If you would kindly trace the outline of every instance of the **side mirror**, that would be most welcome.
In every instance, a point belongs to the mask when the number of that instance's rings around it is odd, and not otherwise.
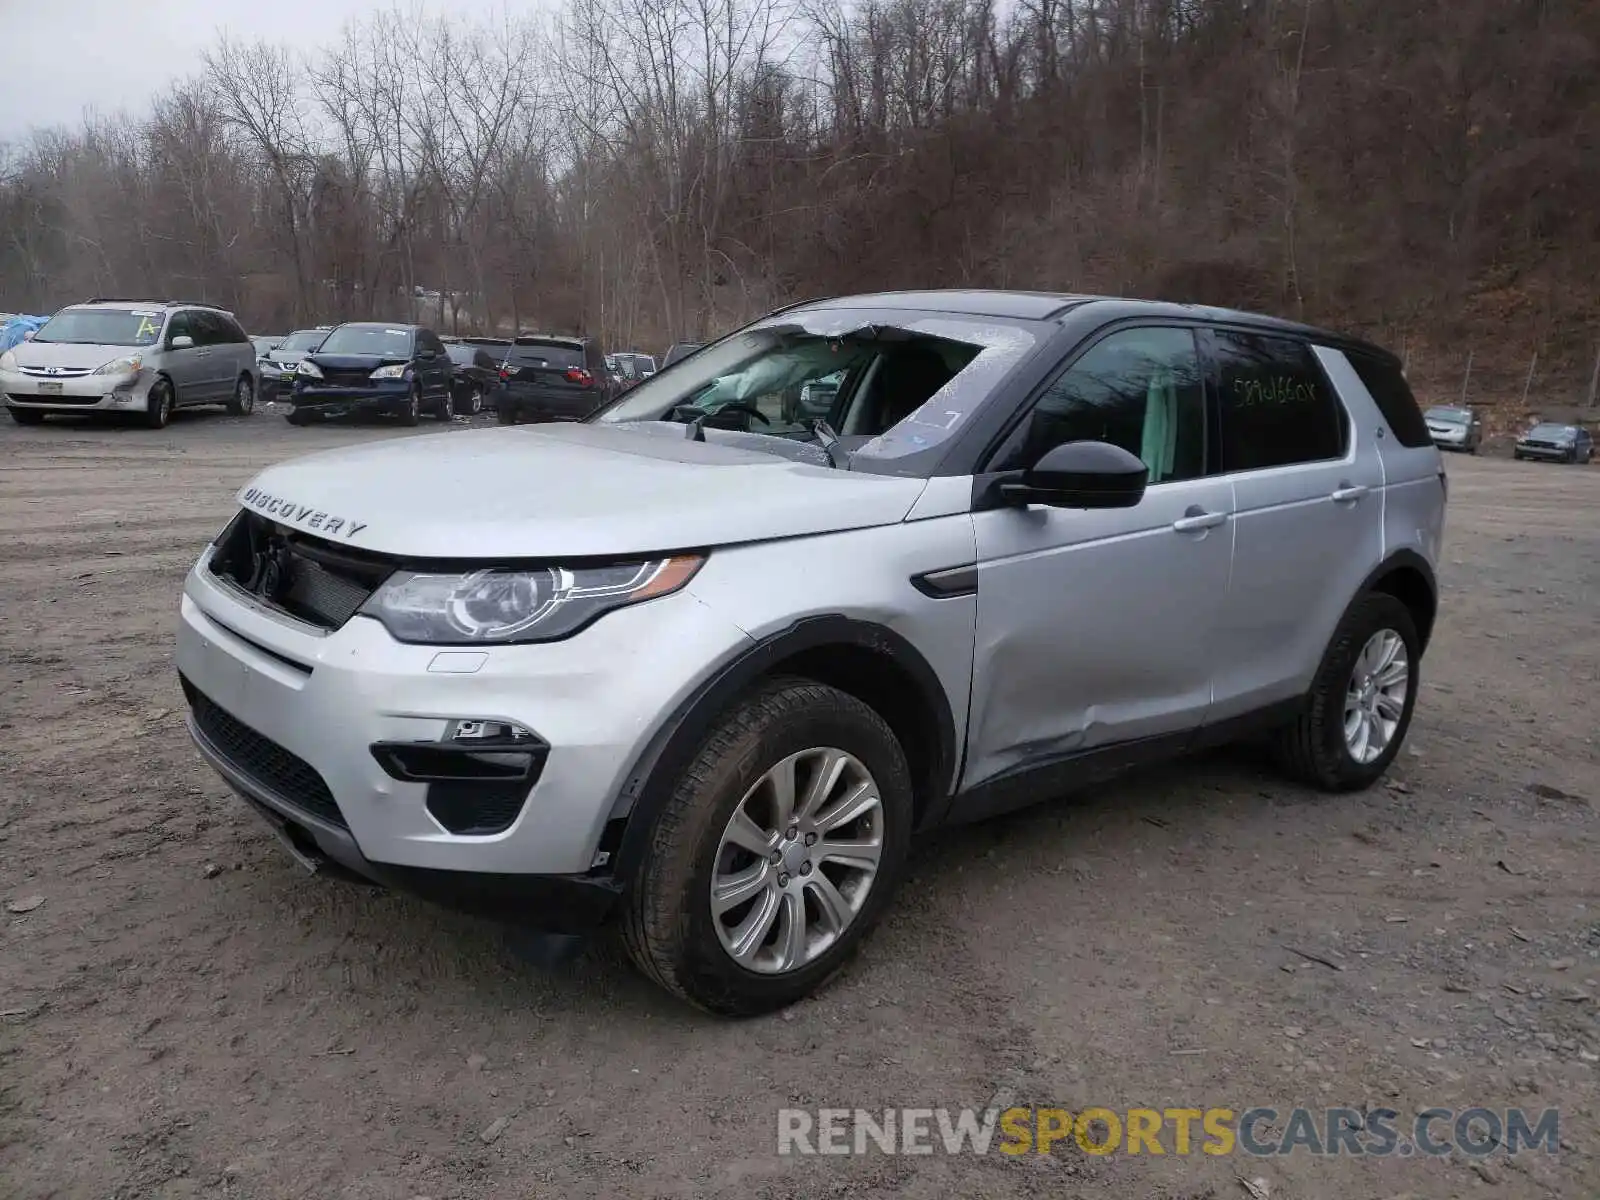
[[[1100,509],[1133,507],[1142,500],[1148,481],[1148,472],[1144,463],[1128,451],[1109,443],[1092,441],[1074,441],[1055,446],[1024,474],[1021,481],[1001,484],[1000,495],[1006,502],[1017,505],[1038,504],[1059,508]]]
[[[34,339],[36,331],[31,329],[25,331],[23,335],[23,340],[27,341],[31,341]]]
[[[169,349],[178,350],[192,348],[195,344],[193,338],[187,335],[178,335],[171,338],[169,344]]]

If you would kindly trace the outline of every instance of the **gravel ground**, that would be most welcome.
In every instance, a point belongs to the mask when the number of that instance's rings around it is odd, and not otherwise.
[[[0,430],[0,1083],[0,1195],[7,1197],[784,1197],[1395,1198],[1596,1196],[1600,1036],[1600,786],[1596,774],[1600,470],[1452,458],[1443,608],[1410,741],[1386,787],[1335,799],[1287,786],[1243,751],[1187,762],[920,845],[899,903],[857,964],[821,997],[779,1016],[736,1025],[699,1016],[642,982],[606,940],[572,965],[545,971],[519,961],[496,928],[403,898],[305,876],[198,758],[185,737],[170,645],[182,575],[253,469],[301,451],[408,433],[366,426],[294,430],[266,411],[245,419],[186,413],[164,432],[58,423]],[[779,1106],[985,1106],[997,1093],[1077,1110],[1087,1106],[1561,1107],[1563,1152],[1512,1159],[1087,1155],[1067,1144],[1049,1155],[778,1157]]]

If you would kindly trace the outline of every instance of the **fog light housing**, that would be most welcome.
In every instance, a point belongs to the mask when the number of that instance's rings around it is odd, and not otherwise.
[[[532,731],[515,723],[489,717],[450,720],[442,740],[435,742],[378,742],[369,749],[386,774],[400,782],[427,784],[426,809],[445,831],[460,836],[487,836],[504,832],[516,821],[533,786],[538,782],[550,747]]]

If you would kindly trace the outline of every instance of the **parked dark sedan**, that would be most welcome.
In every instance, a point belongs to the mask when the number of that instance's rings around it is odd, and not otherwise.
[[[619,391],[597,339],[557,335],[529,335],[515,337],[500,372],[503,388],[496,407],[502,424],[513,424],[523,420],[580,420],[611,401]]]
[[[454,412],[458,415],[473,416],[481,411],[490,397],[500,387],[499,370],[504,358],[504,349],[496,352],[489,347],[494,344],[468,343],[463,340],[446,343],[446,351],[453,366],[452,399]],[[510,347],[508,342],[499,345]]]
[[[302,425],[319,416],[373,413],[395,416],[407,425],[416,425],[423,411],[443,420],[450,420],[453,365],[440,338],[427,327],[354,321],[334,328],[315,352],[306,355],[296,367],[288,421]]]
[[[1514,458],[1520,460],[1525,458],[1570,463],[1589,463],[1595,454],[1592,436],[1583,426],[1550,422],[1541,422],[1520,436],[1514,446]]]

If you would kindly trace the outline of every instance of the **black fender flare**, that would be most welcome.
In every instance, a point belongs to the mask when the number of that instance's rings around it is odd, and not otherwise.
[[[631,879],[646,856],[654,823],[681,772],[688,766],[717,717],[756,682],[786,660],[813,650],[844,646],[885,656],[911,680],[933,721],[935,741],[929,777],[948,793],[960,755],[952,712],[943,685],[923,654],[907,638],[875,622],[833,614],[805,618],[750,645],[713,672],[663,721],[631,767],[613,802],[609,822],[625,821],[612,870],[623,881]],[[937,812],[945,795],[932,796],[924,811]]]
[[[1403,548],[1390,554],[1367,575],[1351,600],[1351,605],[1362,596],[1374,591],[1386,591],[1380,585],[1384,578],[1399,570],[1408,569],[1416,571],[1426,583],[1431,611],[1430,618],[1425,628],[1419,628],[1418,632],[1425,650],[1430,640],[1438,604],[1438,585],[1435,570],[1425,557],[1413,549]]]

